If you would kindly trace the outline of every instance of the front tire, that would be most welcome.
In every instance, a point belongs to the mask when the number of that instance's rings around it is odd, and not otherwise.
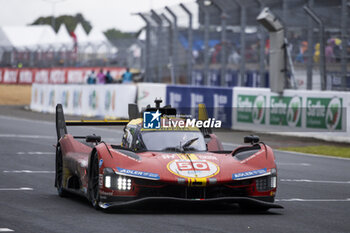
[[[93,156],[93,157],[91,160],[90,172],[89,179],[89,193],[90,201],[93,207],[98,210],[102,208],[99,205],[100,200],[99,187],[99,169],[98,156],[96,152]]]
[[[58,147],[56,151],[56,171],[55,175],[57,191],[59,196],[61,197],[65,197],[69,194],[67,192],[63,187],[63,162],[62,153],[59,147]]]

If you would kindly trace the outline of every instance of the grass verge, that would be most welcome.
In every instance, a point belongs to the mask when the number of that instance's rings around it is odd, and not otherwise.
[[[339,146],[333,146],[322,145],[318,146],[314,146],[296,147],[282,147],[277,149],[281,150],[297,152],[314,154],[323,155],[333,156],[337,157],[350,158],[350,145],[349,147]]]

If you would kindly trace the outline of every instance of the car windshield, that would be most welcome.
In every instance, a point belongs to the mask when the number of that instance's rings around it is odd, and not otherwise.
[[[150,131],[142,133],[142,139],[147,150],[154,151],[206,151],[206,146],[204,138],[201,132],[197,131]]]

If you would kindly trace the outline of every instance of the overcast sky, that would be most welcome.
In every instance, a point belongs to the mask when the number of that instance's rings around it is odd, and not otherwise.
[[[132,16],[131,13],[148,11],[151,9],[157,9],[162,8],[167,5],[169,6],[176,5],[180,3],[191,3],[195,0],[0,0],[0,26],[22,26],[31,23],[40,16],[47,16],[52,15],[53,6],[52,2],[57,2],[55,5],[55,17],[64,14],[71,14],[82,13],[86,19],[90,21],[93,27],[103,30],[111,28],[117,28],[124,31],[135,31],[144,26],[144,22],[137,16]]]

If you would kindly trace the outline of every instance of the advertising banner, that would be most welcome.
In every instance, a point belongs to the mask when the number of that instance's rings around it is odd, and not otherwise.
[[[162,99],[163,101],[161,105],[161,106],[166,105],[167,101],[166,96],[166,84],[156,83],[138,83],[137,86],[138,87],[137,94],[137,103],[140,111],[142,110],[141,109],[146,107],[149,103],[152,106],[154,106],[154,101],[157,97],[157,99]]]
[[[42,83],[44,84],[49,83],[49,69],[34,69],[34,83]]]
[[[334,132],[333,136],[335,137],[348,135],[349,127],[347,124],[349,117],[349,105],[350,93],[343,92],[321,91],[309,91],[285,90],[282,96],[275,93],[271,93],[269,89],[257,88],[240,88],[236,87],[234,91],[233,105],[234,109],[233,120],[233,128],[236,129],[260,131],[273,132],[300,132],[299,134],[304,136],[311,135],[316,137],[323,136],[320,134],[318,135],[314,132]]]
[[[209,86],[220,86],[220,70],[210,70],[209,73]]]
[[[204,75],[202,71],[200,70],[193,70],[192,73],[192,84],[198,86],[204,85]]]
[[[87,73],[90,72],[86,69],[68,69],[67,72],[67,83],[69,84],[86,83]]]
[[[27,84],[38,83],[63,84],[67,83],[70,84],[82,84],[86,83],[87,76],[94,70],[96,76],[101,68],[97,67],[89,67],[85,68],[45,68],[41,69],[33,68],[8,68],[0,69],[0,83],[15,84]],[[125,71],[125,68],[121,67],[102,67],[104,74],[109,71],[111,75],[114,79],[120,79],[122,75]]]
[[[270,106],[269,110],[270,118],[269,124],[271,125],[284,126],[297,127],[301,127],[302,113],[302,97],[298,96],[270,96]]]
[[[8,69],[6,68],[2,71],[4,72],[3,75],[3,83],[8,84],[16,84],[17,82],[18,73],[18,69]]]
[[[324,129],[337,130],[343,130],[342,124],[343,120],[342,118],[344,114],[342,113],[343,109],[343,98],[341,97],[322,98],[318,97],[306,97],[306,128]]]
[[[193,116],[193,117],[197,117],[198,113],[198,105],[203,103],[206,105],[209,117],[214,118],[217,120],[221,120],[224,127],[231,127],[232,123],[232,88],[225,88],[197,87],[177,85],[167,85],[166,98],[167,102],[166,103],[178,109],[179,113],[184,114],[189,114]]]
[[[238,71],[232,70],[228,70],[226,73],[225,78],[226,86],[230,87],[237,86],[239,74],[238,75]]]
[[[50,74],[50,79],[49,79],[51,84],[62,84],[66,83],[66,70],[64,69],[51,69]]]
[[[247,95],[241,94],[243,95],[237,95],[238,100],[237,101],[237,106],[236,110],[237,116],[237,122],[249,123],[260,124],[265,124],[266,114],[266,96],[262,95]]]
[[[20,84],[32,84],[33,82],[33,75],[34,77],[33,70],[31,69],[22,69],[19,71],[19,75],[18,82]]]
[[[66,114],[87,116],[91,117],[95,116],[117,118],[128,118],[128,103],[135,103],[136,93],[137,86],[130,84],[102,85],[62,85],[40,84],[32,84],[32,90],[31,109],[36,111],[54,113],[56,105],[60,102],[62,105]]]

